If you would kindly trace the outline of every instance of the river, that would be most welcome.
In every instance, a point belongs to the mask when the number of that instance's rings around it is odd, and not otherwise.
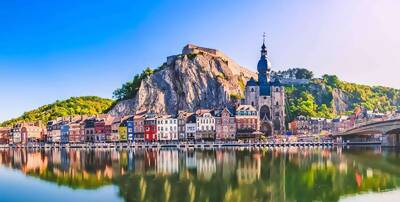
[[[400,152],[392,149],[384,149],[379,147],[325,148],[309,148],[288,147],[284,148],[232,148],[201,150],[197,149],[142,149],[122,150],[104,149],[90,150],[68,149],[38,150],[14,149],[0,149],[0,191],[1,201],[159,201],[296,201],[375,201],[386,197],[385,202],[400,198]]]

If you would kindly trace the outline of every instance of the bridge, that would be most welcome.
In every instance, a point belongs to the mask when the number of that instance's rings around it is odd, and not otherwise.
[[[399,136],[400,132],[400,118],[395,118],[397,119],[392,119],[379,121],[369,122],[357,125],[354,127],[338,133],[333,135],[339,137],[340,137],[344,140],[351,140],[353,139],[364,140],[373,135],[377,134],[382,135],[382,146],[400,146],[400,140]]]

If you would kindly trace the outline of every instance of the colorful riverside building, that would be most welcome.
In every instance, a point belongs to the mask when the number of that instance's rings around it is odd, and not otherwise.
[[[157,137],[158,141],[178,141],[178,122],[177,118],[167,115],[163,116],[159,116],[157,119]]]
[[[11,138],[12,136],[10,143],[11,144],[21,144],[21,124],[16,124],[11,128],[10,132]]]
[[[120,124],[119,127],[118,131],[119,133],[119,141],[123,141],[123,142],[127,141],[127,124],[126,119],[123,119]]]
[[[69,132],[70,128],[69,124],[66,124],[62,125],[60,129],[61,131],[61,143],[64,144],[69,143]]]
[[[144,127],[145,131],[145,135],[144,140],[148,142],[158,141],[157,140],[157,121],[156,114],[154,113],[146,113],[145,116]]]
[[[69,143],[83,143],[84,141],[84,125],[82,120],[79,120],[69,124],[69,140],[68,138]]]
[[[106,141],[111,134],[111,127],[114,117],[107,115],[102,116],[100,115],[99,117],[95,119],[94,126],[94,142],[106,142]]]
[[[70,116],[68,117],[64,117],[63,116],[62,121],[52,121],[48,123],[48,127],[46,127],[51,129],[50,136],[51,137],[54,133],[53,129],[55,125],[60,125],[60,141],[58,141],[62,144],[73,143],[81,143],[85,141],[84,136],[85,130],[84,121],[86,118],[86,116]]]
[[[95,125],[96,119],[92,117],[93,118],[89,118],[84,121],[84,128],[85,128],[84,132],[84,136],[85,142],[92,142],[93,144],[95,137],[94,139],[95,131]]]
[[[129,142],[133,142],[134,140],[134,117],[133,116],[129,117],[126,121],[127,135],[127,139]]]
[[[0,144],[9,144],[9,138],[10,138],[9,136],[10,128],[2,127],[0,129]]]
[[[45,142],[50,143],[51,143],[51,135],[53,122],[54,123],[56,122],[53,120],[50,121],[48,121],[46,127],[46,133],[44,137],[45,141]]]
[[[37,125],[31,124],[22,124],[21,131],[21,144],[26,144],[36,142],[36,143],[40,142],[41,136],[42,138],[43,129]]]
[[[137,113],[134,117],[134,129],[135,141],[138,142],[143,142],[144,140],[145,132],[144,125],[145,117],[145,113],[143,112],[141,113]]]
[[[94,142],[105,142],[106,138],[105,131],[105,122],[102,118],[101,120],[96,120],[94,124]]]
[[[215,122],[214,111],[212,111],[208,109],[201,109],[196,111],[196,121],[197,123],[196,140],[215,141]]]
[[[113,121],[111,127],[111,136],[108,137],[107,141],[110,142],[115,142],[119,141],[119,129],[121,122],[122,118],[118,117],[116,117]]]
[[[215,116],[216,139],[217,140],[235,140],[236,132],[236,125],[234,112],[226,107],[222,110],[216,111]]]
[[[60,143],[61,141],[61,126],[65,124],[66,122],[61,119],[56,120],[58,121],[54,121],[52,125],[50,126],[51,128],[50,132],[47,132],[48,136],[47,138],[49,143]]]
[[[187,141],[195,141],[197,129],[196,114],[192,113],[191,115],[187,117],[185,127],[185,138],[183,138]]]
[[[177,118],[178,122],[177,127],[178,125],[178,137],[180,141],[184,141],[187,140],[186,131],[186,124],[188,120],[188,117],[193,114],[186,111],[179,111],[178,114]]]
[[[258,138],[258,136],[257,132],[259,129],[259,121],[257,111],[253,106],[249,105],[239,105],[236,110],[236,114],[235,118],[237,126],[236,139],[254,139]]]

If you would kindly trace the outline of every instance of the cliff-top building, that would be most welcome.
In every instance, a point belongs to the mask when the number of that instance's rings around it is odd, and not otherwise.
[[[269,135],[276,134],[282,134],[285,129],[285,92],[283,87],[278,79],[271,80],[271,64],[267,56],[267,51],[264,39],[261,49],[261,57],[259,61],[257,66],[258,76],[258,82],[252,78],[247,82],[245,90],[245,97],[244,104],[253,106],[258,112],[259,117],[260,121],[260,131],[265,134]]]

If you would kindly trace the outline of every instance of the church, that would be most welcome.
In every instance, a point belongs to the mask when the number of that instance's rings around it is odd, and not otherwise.
[[[257,109],[260,121],[260,132],[269,135],[276,134],[283,134],[285,130],[285,92],[284,87],[278,79],[271,79],[271,65],[270,61],[267,56],[267,51],[264,39],[261,49],[261,56],[257,66],[258,77],[258,81],[255,81],[253,77],[246,83],[245,92],[245,97],[244,101],[246,105],[251,105]]]

